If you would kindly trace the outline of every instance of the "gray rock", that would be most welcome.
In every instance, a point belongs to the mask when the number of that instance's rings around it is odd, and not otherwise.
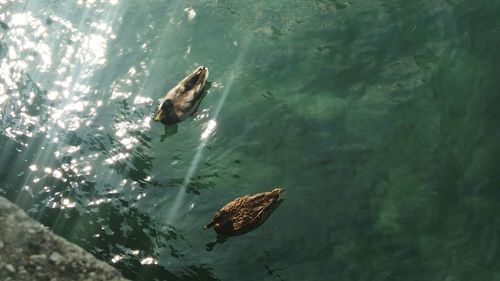
[[[1,250],[4,246],[4,245],[3,241],[0,241],[0,248]]]
[[[41,263],[45,263],[47,259],[47,256],[44,254],[41,254],[37,255],[32,255],[28,258],[32,261],[39,264]]]
[[[17,272],[16,271],[13,265],[9,264],[6,264],[5,267],[9,272],[13,273]]]
[[[22,266],[18,268],[18,271],[20,275],[23,275],[28,274],[28,273],[24,267]]]
[[[50,260],[51,261],[57,265],[61,263],[62,259],[62,256],[57,252],[55,252],[51,254],[49,258]]]
[[[4,198],[0,196],[0,236],[1,240],[0,255],[0,281],[30,281],[37,280],[70,281],[77,280],[100,281],[127,281],[117,270],[104,262],[98,260],[92,255],[81,248],[67,241],[63,238],[55,234],[32,219],[22,210]]]

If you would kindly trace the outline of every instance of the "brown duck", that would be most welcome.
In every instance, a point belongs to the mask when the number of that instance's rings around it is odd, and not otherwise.
[[[215,231],[219,234],[232,236],[246,233],[254,229],[263,223],[279,204],[280,198],[280,194],[285,190],[281,188],[276,188],[271,191],[259,193],[251,195],[246,195],[235,199],[229,202],[217,212],[215,214],[210,222],[203,227],[206,229],[213,227]]]

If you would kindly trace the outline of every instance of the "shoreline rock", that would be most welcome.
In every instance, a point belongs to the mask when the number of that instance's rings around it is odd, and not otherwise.
[[[88,281],[126,281],[118,270],[98,259],[78,246],[53,233],[31,218],[21,209],[3,197],[0,197],[0,280],[9,281],[23,281],[40,280],[63,281],[83,280]]]

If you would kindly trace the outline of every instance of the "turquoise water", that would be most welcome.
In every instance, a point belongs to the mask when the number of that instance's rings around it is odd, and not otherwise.
[[[58,233],[119,269],[128,279],[141,280],[500,280],[499,234],[500,230],[500,121],[500,2],[491,0],[251,1],[82,0],[0,1],[0,194],[22,206],[29,214]],[[261,227],[243,236],[218,241],[214,232],[201,229],[215,211],[231,199],[246,194],[269,190],[275,187],[285,187],[284,201]],[[151,120],[158,101],[174,84],[201,64],[210,67],[210,86],[196,116],[170,129]]]

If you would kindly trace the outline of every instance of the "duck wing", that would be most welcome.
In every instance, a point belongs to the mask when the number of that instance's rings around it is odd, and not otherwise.
[[[274,194],[270,192],[263,192],[265,193],[260,193],[250,196],[244,196],[233,201],[232,207],[237,207],[231,210],[231,221],[233,230],[237,232],[244,232],[250,230],[264,222],[264,221],[268,216],[272,207],[279,199],[279,194]]]

